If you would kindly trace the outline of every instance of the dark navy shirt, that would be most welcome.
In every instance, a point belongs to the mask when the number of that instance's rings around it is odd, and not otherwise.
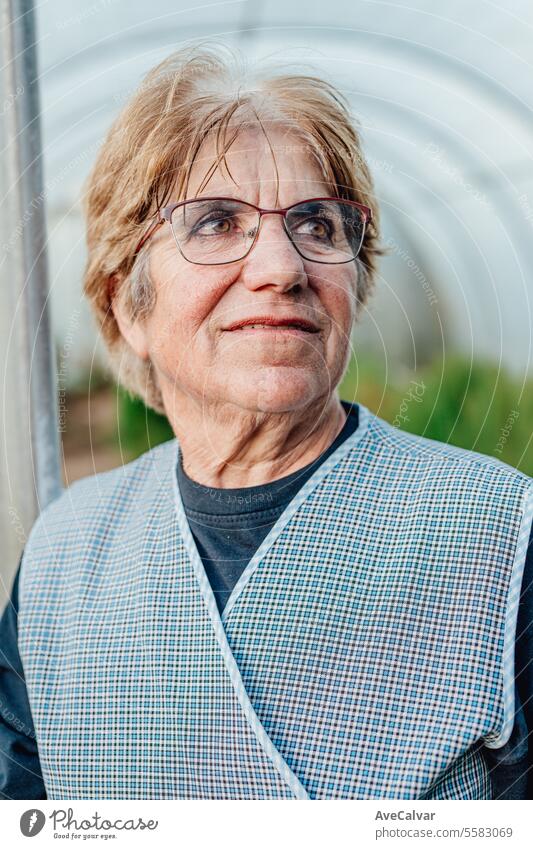
[[[222,611],[244,569],[265,537],[298,491],[320,465],[358,426],[358,407],[343,401],[347,416],[345,425],[330,447],[310,464],[283,478],[263,485],[234,489],[206,487],[194,481],[185,473],[180,459],[177,470],[179,487],[188,521],[220,611]],[[19,571],[16,573],[11,599],[0,623],[0,799],[46,799],[31,715],[17,643],[17,620]],[[533,799],[533,745],[528,752],[527,737],[533,730],[533,635],[533,533],[532,529],[518,616],[515,659],[516,677],[515,722],[511,738],[505,746],[497,750],[482,749],[491,775],[494,799]]]

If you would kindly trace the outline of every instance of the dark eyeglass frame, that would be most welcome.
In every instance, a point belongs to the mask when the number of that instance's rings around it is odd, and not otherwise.
[[[237,198],[224,196],[207,197],[203,196],[173,203],[160,210],[160,217],[152,224],[136,246],[133,256],[135,258],[143,246],[158,228],[166,222],[170,224],[175,241],[180,253],[186,261],[199,265],[220,265],[238,262],[247,257],[255,245],[260,231],[262,217],[267,214],[283,215],[284,228],[292,244],[300,256],[308,261],[316,262],[322,264],[344,264],[355,261],[363,244],[367,225],[372,219],[372,209],[360,203],[337,197],[316,197],[302,200],[286,208],[274,209],[264,209]],[[228,201],[241,203],[259,213],[259,223],[250,246],[244,254],[237,259],[222,262],[208,263],[199,262],[188,259],[183,253],[172,227],[171,220],[173,214],[176,209],[182,206],[203,201]],[[349,259],[336,262],[330,262],[322,260],[311,260],[302,254],[292,237],[286,223],[286,214],[296,206],[317,201],[332,201],[356,207],[364,216],[361,244],[357,255]]]

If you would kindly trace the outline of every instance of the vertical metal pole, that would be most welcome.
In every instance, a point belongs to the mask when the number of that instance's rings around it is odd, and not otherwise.
[[[7,590],[29,531],[39,512],[61,493],[55,354],[51,333],[46,255],[45,196],[43,183],[35,20],[32,0],[1,0],[0,151],[0,348],[2,415],[2,455],[0,459],[0,537],[4,542],[0,563],[0,593]]]

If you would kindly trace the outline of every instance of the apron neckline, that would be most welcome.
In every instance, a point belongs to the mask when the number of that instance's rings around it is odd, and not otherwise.
[[[237,600],[259,566],[286,526],[311,493],[351,450],[360,446],[368,432],[371,413],[364,405],[359,404],[359,426],[318,468],[288,504],[246,567],[234,588],[221,614],[220,613],[186,516],[178,484],[177,471],[180,447],[176,438],[172,471],[172,482],[176,515],[181,535],[194,572],[228,672],[236,695],[247,719],[258,741],[280,775],[292,791],[296,799],[310,799],[309,795],[296,775],[276,748],[259,718],[247,693],[239,668],[227,639],[225,625]]]

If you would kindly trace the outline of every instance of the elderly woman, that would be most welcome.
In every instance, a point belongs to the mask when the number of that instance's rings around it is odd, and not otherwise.
[[[262,76],[245,87],[215,49],[180,50],[152,71],[114,124],[96,162],[87,188],[88,256],[85,285],[119,382],[168,417],[176,437],[122,467],[77,481],[40,515],[27,542],[20,571],[17,658],[11,643],[12,669],[20,668],[31,716],[18,733],[20,770],[42,775],[42,790],[49,798],[330,799],[486,799],[494,796],[495,753],[511,746],[509,762],[524,766],[524,714],[518,710],[513,649],[533,503],[531,479],[494,459],[398,431],[360,404],[341,401],[337,389],[349,360],[351,330],[369,295],[380,251],[377,203],[359,139],[342,97],[331,85],[312,76]]]

